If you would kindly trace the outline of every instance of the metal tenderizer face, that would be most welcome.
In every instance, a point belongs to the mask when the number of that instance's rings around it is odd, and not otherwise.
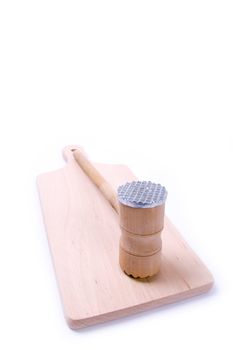
[[[167,192],[164,186],[160,184],[156,184],[150,181],[131,181],[133,182],[128,182],[118,187],[117,194],[118,192],[118,198],[121,203],[128,206],[136,208],[150,208],[154,207],[159,206],[165,203],[167,196]]]

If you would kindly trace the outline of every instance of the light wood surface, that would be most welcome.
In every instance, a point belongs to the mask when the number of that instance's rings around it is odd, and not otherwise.
[[[78,148],[72,150],[75,159],[82,169],[90,179],[97,187],[102,193],[119,215],[119,206],[116,193],[111,186],[102,175],[85,155],[80,147],[76,147]]]
[[[73,330],[125,316],[187,298],[208,291],[213,283],[213,279],[209,271],[187,244],[170,221],[166,217],[163,233],[163,239],[162,262],[160,271],[156,276],[140,280],[131,278],[122,272],[118,262],[119,242],[121,232],[116,212],[109,204],[96,187],[77,164],[73,157],[70,146],[63,152],[67,163],[65,167],[59,170],[38,176],[38,186],[44,220],[65,316],[69,325]],[[120,183],[135,179],[135,177],[127,167],[122,165],[107,165],[95,164],[98,170],[115,190]]]
[[[120,225],[122,234],[120,239],[119,260],[120,265],[123,271],[135,278],[141,278],[150,277],[157,274],[159,271],[161,263],[161,254],[162,244],[161,235],[164,225],[164,218],[165,204],[151,208],[134,208],[120,203],[119,207],[120,209]]]

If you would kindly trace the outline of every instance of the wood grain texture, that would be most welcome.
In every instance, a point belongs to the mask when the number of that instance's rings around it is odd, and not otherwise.
[[[65,155],[68,164],[62,169],[38,176],[38,186],[45,225],[66,320],[72,329],[77,329],[125,316],[187,298],[208,291],[213,283],[213,279],[209,271],[186,243],[171,222],[166,218],[162,236],[163,240],[162,263],[160,271],[156,276],[140,280],[131,278],[123,273],[119,265],[119,241],[121,233],[118,215],[99,191],[78,165],[67,149]],[[122,165],[106,165],[94,164],[100,172],[115,189],[120,184],[126,181],[131,181],[136,178],[127,167]]]
[[[164,225],[164,220],[165,204],[150,208],[134,208],[120,203],[119,206],[120,210],[120,214],[119,218],[121,230],[119,260],[120,265],[123,271],[134,278],[139,278],[151,277],[159,272],[161,261],[161,255],[162,243],[161,236]]]
[[[111,186],[102,175],[85,155],[82,149],[78,148],[72,150],[74,158],[82,169],[86,174],[98,188],[116,211],[119,215],[119,206],[116,193]]]

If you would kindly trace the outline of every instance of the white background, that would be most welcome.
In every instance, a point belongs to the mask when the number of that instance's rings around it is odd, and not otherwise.
[[[233,57],[233,1],[196,0],[192,1],[144,1],[114,0],[102,1],[0,0],[0,147],[1,166],[0,199],[0,349],[120,349],[124,345],[133,349],[220,349],[232,349],[233,273],[232,177]],[[62,147],[73,143],[82,145],[93,161],[128,164],[139,178],[151,179],[165,184],[169,191],[167,213],[186,239],[215,276],[215,287],[209,294],[187,301],[78,332],[71,331],[64,321],[40,210],[35,181],[37,174],[60,168],[64,164],[61,154]]]

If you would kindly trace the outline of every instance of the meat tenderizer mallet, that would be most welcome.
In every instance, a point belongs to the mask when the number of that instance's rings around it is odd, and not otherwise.
[[[165,188],[159,184],[152,183],[151,181],[136,181],[128,182],[118,187],[117,194],[112,187],[104,178],[84,154],[81,149],[74,149],[73,154],[76,161],[87,175],[98,188],[119,215],[120,219],[121,235],[119,249],[119,261],[121,269],[128,275],[138,278],[143,278],[155,275],[159,272],[161,261],[161,254],[162,244],[161,235],[164,224],[164,219],[165,203],[167,196],[167,192]]]

